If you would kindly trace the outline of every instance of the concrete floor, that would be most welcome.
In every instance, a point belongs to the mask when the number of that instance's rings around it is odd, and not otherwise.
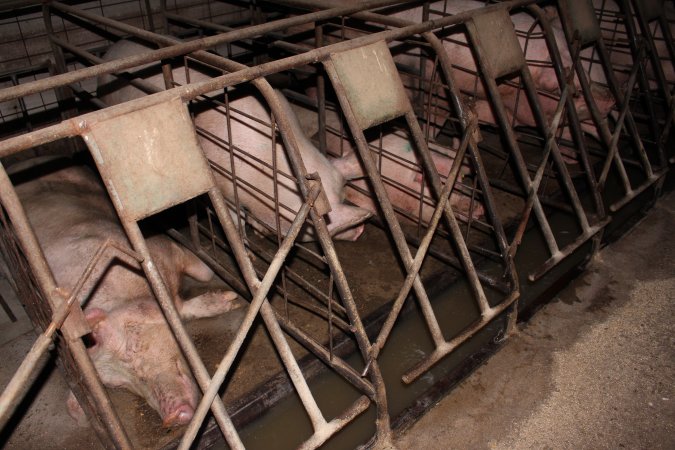
[[[521,325],[503,348],[397,439],[396,446],[401,449],[604,449],[671,449],[675,448],[675,244],[675,193],[671,192],[662,198],[642,221],[619,241],[603,249],[584,274],[575,280],[528,322]]]

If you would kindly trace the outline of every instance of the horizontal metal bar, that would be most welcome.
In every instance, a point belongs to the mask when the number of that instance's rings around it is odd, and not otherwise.
[[[635,189],[632,189],[620,200],[609,206],[609,210],[614,213],[618,211],[651,186],[660,179],[669,171],[665,168],[661,170],[653,173],[653,175],[645,180],[640,186]]]
[[[509,296],[500,304],[490,309],[490,315],[483,316],[472,325],[471,325],[454,338],[441,344],[427,357],[403,375],[402,379],[407,385],[413,382],[437,363],[479,331],[493,319],[505,310],[519,298],[520,293],[516,291]]]
[[[369,398],[362,396],[346,411],[342,414],[315,431],[311,438],[306,441],[297,448],[300,450],[304,450],[315,449],[322,445],[329,438],[348,424],[356,417],[364,412],[370,404]]]
[[[596,224],[588,228],[587,232],[580,235],[573,242],[554,254],[534,272],[529,275],[528,278],[531,282],[535,282],[547,273],[562,260],[571,254],[584,244],[587,241],[592,238],[606,226],[611,221],[611,217],[607,217]]]

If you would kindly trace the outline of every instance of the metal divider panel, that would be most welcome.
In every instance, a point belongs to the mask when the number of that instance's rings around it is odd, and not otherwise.
[[[486,13],[478,14],[471,19],[475,25],[477,37],[485,59],[491,70],[492,76],[496,78],[519,71],[526,65],[525,58],[515,32],[515,28],[506,8]]]
[[[197,136],[186,106],[179,97],[171,100],[126,114],[90,124],[84,138],[111,193],[123,209],[122,213],[128,218],[136,221],[207,192],[214,185],[208,163],[197,140]]]
[[[601,35],[601,31],[592,2],[592,0],[558,0],[564,5],[564,10],[568,14],[571,25],[572,33],[578,32],[581,41],[581,45],[584,46],[600,39]]]
[[[636,0],[636,2],[640,4],[641,9],[644,15],[645,20],[649,22],[657,19],[663,12],[663,0]]]
[[[373,44],[339,53],[331,54],[331,59],[341,82],[345,87],[346,94],[351,105],[360,128],[364,130],[401,116],[406,113],[409,101],[403,87],[393,59],[385,41],[379,41]]]

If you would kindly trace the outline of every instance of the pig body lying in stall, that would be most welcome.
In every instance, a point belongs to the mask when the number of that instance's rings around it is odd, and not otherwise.
[[[433,214],[435,203],[429,186],[417,155],[413,150],[414,142],[400,130],[385,133],[372,140],[369,144],[377,153],[372,154],[375,158],[389,198],[393,206],[401,212],[404,218],[411,218],[413,222],[420,221],[428,224]],[[346,198],[351,202],[374,213],[378,212],[377,207],[364,171],[355,152],[346,140],[340,144],[334,135],[328,135],[328,144],[350,146],[343,148],[343,157],[331,158],[331,162],[343,175],[345,179],[352,180],[350,188],[346,189]],[[470,198],[454,191],[450,197],[450,204],[455,211],[466,217],[470,215],[472,219],[477,219],[485,213],[477,199],[472,202]],[[448,148],[430,142],[428,146],[436,169],[441,176],[447,176],[454,161],[455,152]],[[460,169],[458,184],[470,171],[469,166],[465,166]],[[327,114],[329,121],[338,119],[334,111]]]
[[[192,418],[199,394],[189,369],[166,322],[140,266],[130,267],[118,261],[112,263],[83,307],[86,318],[91,327],[93,344],[87,350],[103,383],[110,387],[123,387],[144,398],[150,406],[158,412],[167,427],[185,424]],[[58,285],[67,291],[71,291],[98,249],[108,239],[129,248],[129,243],[105,191],[91,171],[83,166],[58,167],[42,177],[18,184],[17,191]],[[235,293],[228,291],[209,292],[186,301],[179,294],[182,276],[186,275],[203,282],[209,281],[214,274],[200,259],[162,234],[146,239],[150,252],[182,317],[188,319],[219,315],[239,306]],[[87,421],[72,392],[68,401],[69,412],[80,423]]]
[[[382,146],[391,156],[383,158],[380,171],[384,178],[395,180],[399,186],[384,183],[394,206],[411,216],[418,216],[426,222],[434,210],[427,204],[420,208],[419,193],[429,194],[422,177],[417,159],[411,149],[411,140],[396,133],[387,133],[373,139],[370,144],[376,147]],[[519,13],[511,16],[514,26],[521,33],[532,32],[536,37],[525,43],[525,37],[519,37],[527,59],[544,62],[528,66],[539,94],[539,101],[546,120],[550,122],[557,106],[560,90],[545,41],[536,35],[543,32],[532,16],[526,13]],[[497,123],[482,84],[473,74],[462,70],[453,70],[455,85],[464,95],[472,97],[474,110],[479,120],[489,123]],[[535,126],[535,120],[524,93],[512,85],[500,83],[498,88],[509,119],[514,125]],[[347,179],[362,177],[363,173],[350,140],[341,138],[331,133],[326,133],[328,152],[342,156],[333,160],[334,164]],[[473,72],[477,70],[472,52],[468,46],[461,43],[464,35],[456,35],[457,42],[444,40],[443,45],[453,64]],[[376,210],[368,185],[363,179],[351,182],[357,189],[348,189],[346,198],[356,204],[372,211]],[[453,14],[486,6],[483,2],[468,0],[457,0],[449,2],[435,2],[430,9]],[[614,99],[607,90],[596,84],[591,84],[594,97],[602,115],[607,115],[614,104]],[[439,147],[441,151],[431,152],[439,173],[446,175],[454,157],[454,152]],[[564,67],[570,67],[572,62],[561,27],[552,26],[555,37]],[[394,59],[400,66],[419,67],[419,53],[398,53],[394,50]],[[419,22],[423,18],[421,6],[397,12],[392,15],[402,19]],[[468,215],[471,202],[470,198],[453,193],[450,200],[455,209]],[[588,119],[590,115],[583,97],[578,95],[574,100],[580,120]],[[432,107],[430,121],[438,127],[442,127],[446,120],[446,115],[437,113]],[[328,110],[327,115],[328,125],[338,130],[340,122],[336,112]],[[471,217],[476,218],[483,214],[483,208],[475,204]],[[595,127],[582,125],[582,129],[597,137]],[[431,59],[426,58],[426,73],[431,74],[433,70]],[[440,88],[434,93],[442,99],[446,97],[446,92]],[[315,88],[305,90],[310,97],[316,98]],[[403,72],[404,85],[414,84],[414,80],[407,80]],[[565,129],[563,136],[569,138],[569,131]],[[410,96],[414,98],[414,93],[409,89]]]
[[[202,147],[214,170],[216,181],[226,198],[233,203],[236,197],[246,210],[272,230],[276,230],[278,216],[281,234],[286,234],[302,201],[297,185],[291,177],[292,171],[280,138],[274,146],[270,128],[271,118],[269,110],[256,94],[249,94],[229,101],[231,116],[229,131],[225,109],[211,104],[206,108],[198,105],[195,114],[195,122]],[[344,204],[344,178],[305,136],[292,109],[283,95],[277,92],[282,109],[291,126],[298,143],[300,153],[308,173],[317,172],[321,178],[324,190],[332,209],[328,214],[328,230],[335,239],[354,241],[363,233],[365,220],[372,214],[364,209]],[[106,103],[112,105],[143,96],[144,92],[132,86],[119,84],[110,74],[99,78],[99,94]],[[106,54],[104,59],[111,60],[149,51],[148,47],[130,41],[122,40],[113,45]],[[160,88],[164,83],[159,66],[149,65],[137,70],[145,80]],[[208,76],[190,67],[189,75],[191,83],[206,80]],[[173,69],[174,82],[186,84],[185,68]],[[298,239],[303,240],[316,239],[313,227],[307,227]],[[266,232],[265,228],[251,220],[252,225],[259,231]],[[275,208],[274,192],[278,193],[280,207]],[[237,189],[231,179],[234,172],[237,178]],[[234,168],[231,161],[230,150],[234,155]],[[243,152],[249,153],[249,157],[242,157]],[[222,146],[229,147],[230,151],[224,150]]]
[[[603,38],[607,46],[614,73],[621,88],[628,82],[630,73],[634,65],[633,58],[628,47],[626,29],[623,19],[623,14],[615,1],[611,0],[593,0],[592,4],[595,9]],[[660,26],[655,28],[653,22],[650,26],[654,34],[654,45],[657,53],[661,59],[661,66],[666,80],[670,85],[675,84],[675,69],[670,59]],[[607,85],[607,79],[593,47],[582,49],[582,61],[589,73],[590,80],[598,84]],[[663,11],[670,23],[670,34],[675,33],[675,6],[666,1],[663,5]],[[646,63],[645,72],[651,89],[656,89],[657,78],[651,63]],[[557,8],[547,6],[546,11],[552,23],[556,27],[562,28]],[[640,33],[640,28],[636,18],[634,21],[634,28]],[[590,60],[596,61],[589,65]]]

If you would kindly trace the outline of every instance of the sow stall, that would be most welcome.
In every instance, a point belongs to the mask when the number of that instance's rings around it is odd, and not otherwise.
[[[42,333],[1,396],[3,440],[20,443],[16,430],[30,420],[14,413],[53,340],[58,344],[59,366],[104,447],[187,447],[225,441],[230,448],[254,447],[266,428],[255,418],[293,398],[300,409],[285,423],[279,413],[267,412],[270,432],[290,435],[285,445],[309,448],[384,443],[401,427],[502,341],[521,312],[532,308],[534,293],[519,305],[522,294],[547,290],[600,248],[604,229],[635,215],[631,208],[658,194],[668,165],[667,150],[672,113],[671,86],[659,75],[653,90],[639,62],[648,54],[655,73],[662,73],[651,32],[627,53],[631,68],[620,83],[591,2],[572,8],[568,2],[511,1],[458,11],[456,2],[419,3],[381,0],[351,4],[287,0],[275,2],[118,2],[22,4],[6,15],[26,53],[7,61],[7,88],[0,91],[5,137],[2,143],[3,254],[22,303]],[[86,319],[87,299],[109,264],[120,260],[141,268],[203,395],[188,426],[162,429],[158,416],[141,400],[103,386],[85,345],[91,326]],[[98,171],[128,241],[102,245],[72,291],[58,285],[15,190],[18,170],[30,156],[64,155]],[[181,320],[146,242],[149,231],[157,228],[193,252],[220,276],[219,282],[247,301],[243,307],[215,319]],[[108,73],[148,94],[109,106],[100,85]],[[344,204],[370,210],[364,230],[341,239],[348,226],[330,229]],[[309,169],[317,154],[342,171],[348,182],[338,199],[331,198],[332,181]],[[106,59],[106,51],[118,41],[140,42],[144,50],[121,59]],[[255,97],[268,113],[256,117],[238,106]],[[621,18],[642,14],[642,3],[623,2]],[[607,83],[601,97],[595,88],[598,64]],[[400,340],[410,332],[424,343],[407,348]],[[218,128],[198,119],[205,111],[217,118]],[[280,91],[289,99],[294,113],[289,114]],[[601,57],[587,54],[593,45]]]

